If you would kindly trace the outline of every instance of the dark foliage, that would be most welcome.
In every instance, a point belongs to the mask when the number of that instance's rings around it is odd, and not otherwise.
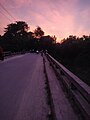
[[[85,35],[81,38],[76,38],[76,36],[69,36],[69,38],[65,39],[64,40],[61,44],[56,44],[55,46],[55,50],[54,48],[53,52],[49,53],[52,55],[60,62],[64,65],[75,74],[79,77],[85,82],[89,85],[90,85],[90,36],[85,36]]]
[[[34,33],[36,38],[39,38],[43,36],[44,34],[44,32],[39,26],[35,29]]]
[[[48,49],[47,50],[51,49],[54,43],[55,43],[55,39],[56,39],[55,37],[53,38],[49,36],[44,36],[44,31],[39,27],[36,28],[33,34],[33,32],[27,32],[28,28],[28,24],[26,22],[22,21],[17,21],[14,23],[12,23],[8,25],[7,26],[5,29],[5,34],[2,36],[0,36],[0,45],[4,50],[5,51],[17,52],[18,51],[24,51],[35,50],[33,51],[40,50],[44,50]]]

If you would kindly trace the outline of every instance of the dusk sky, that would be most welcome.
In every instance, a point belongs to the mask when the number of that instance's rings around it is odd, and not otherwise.
[[[30,27],[30,30],[33,31],[38,26],[39,26],[45,31],[45,35],[49,35],[53,36],[54,34],[57,38],[57,41],[59,41],[64,38],[68,37],[70,35],[82,36],[83,35],[90,35],[90,0],[0,0],[0,33],[2,36],[5,27],[9,24],[15,21],[19,21],[18,20],[27,22]]]

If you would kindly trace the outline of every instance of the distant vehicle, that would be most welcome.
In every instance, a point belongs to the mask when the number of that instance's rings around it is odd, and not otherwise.
[[[36,53],[39,54],[39,51],[37,49]]]

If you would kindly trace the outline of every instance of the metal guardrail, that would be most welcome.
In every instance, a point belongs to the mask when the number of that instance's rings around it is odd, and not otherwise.
[[[11,56],[12,55],[11,51],[6,51],[8,52],[4,52],[4,57],[7,56]]]
[[[47,53],[46,54],[48,61],[49,59],[50,64],[54,69],[60,81],[61,81],[68,92],[68,93],[73,100],[75,104],[76,104],[83,116],[84,116],[85,120],[90,120],[90,87],[86,84],[80,79],[66,68],[61,64],[57,61],[51,56]]]
[[[7,51],[5,52],[4,53],[4,57],[6,57],[16,55],[25,54],[25,52],[20,51],[22,52],[15,52]]]

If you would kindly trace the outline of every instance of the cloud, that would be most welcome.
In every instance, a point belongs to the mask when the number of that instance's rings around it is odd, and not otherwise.
[[[31,27],[31,29],[35,29],[36,26],[40,26],[46,33],[47,34],[56,35],[59,39],[60,37],[62,38],[67,37],[71,34],[77,35],[77,36],[82,34],[85,33],[89,33],[90,29],[90,23],[89,25],[90,17],[90,2],[89,0],[83,1],[85,0],[6,0],[0,0],[0,1],[13,16],[18,20],[23,20],[27,22]],[[2,24],[6,25],[9,21],[8,19],[3,16],[1,20],[1,24]],[[2,16],[1,13],[0,15]]]

